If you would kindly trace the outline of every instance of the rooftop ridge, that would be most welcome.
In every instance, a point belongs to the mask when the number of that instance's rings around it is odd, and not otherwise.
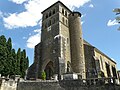
[[[47,10],[52,7],[58,3],[59,3],[65,7],[65,8],[71,12],[73,12],[71,10],[60,1],[58,1],[56,2],[50,6],[46,9],[41,12],[42,14]]]

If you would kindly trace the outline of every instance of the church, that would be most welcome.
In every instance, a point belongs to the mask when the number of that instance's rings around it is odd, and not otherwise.
[[[45,72],[46,74],[46,79],[49,80],[55,76],[61,77],[63,75],[67,73],[73,73],[77,74],[79,78],[83,79],[90,78],[113,77],[117,78],[116,63],[116,62],[92,45],[85,41],[82,36],[81,17],[81,13],[79,12],[74,12],[72,11],[61,2],[59,1],[58,1],[46,9],[42,12],[42,19],[41,38],[41,42],[39,43],[35,46],[34,55],[34,62],[29,68],[27,74],[27,79],[41,79],[42,77],[42,72]]]

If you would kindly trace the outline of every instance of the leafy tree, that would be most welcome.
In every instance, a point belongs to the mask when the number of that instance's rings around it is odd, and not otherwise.
[[[27,56],[26,58],[26,53],[25,48],[22,52],[20,47],[17,52],[17,54],[14,48],[13,50],[12,46],[12,42],[11,38],[7,38],[9,39],[7,41],[4,35],[1,36],[0,37],[0,73],[2,76],[15,75],[21,75],[21,77],[24,77],[25,76],[25,72],[28,67],[29,63],[28,65],[29,61]]]
[[[8,50],[10,53],[12,49],[12,45],[11,38],[9,38],[6,44]]]
[[[26,75],[26,71],[28,67],[28,57],[26,57],[26,53],[25,48],[22,52],[21,50],[21,54],[20,65],[20,69],[21,75],[24,79],[25,73]]]
[[[6,47],[6,39],[4,35],[3,35],[1,36],[0,37],[0,44],[1,46]]]
[[[116,13],[117,17],[115,18],[118,23],[120,23],[120,8],[116,8],[112,11]],[[119,31],[120,29],[120,25],[118,29]]]
[[[15,49],[12,49],[11,54],[12,52],[12,58],[13,58],[12,63],[13,69],[12,67],[13,73],[13,75],[16,75],[17,73],[17,56],[15,52]]]
[[[0,64],[1,69],[0,67],[0,73],[5,76],[10,72],[6,69],[9,69],[7,67],[7,63],[6,58],[7,60],[7,54],[6,43],[6,39],[4,35],[3,35],[1,36],[0,37],[0,62],[1,66]]]
[[[20,75],[20,65],[21,53],[21,48],[19,48],[17,52],[17,63],[16,61],[17,66],[17,70],[16,74]]]

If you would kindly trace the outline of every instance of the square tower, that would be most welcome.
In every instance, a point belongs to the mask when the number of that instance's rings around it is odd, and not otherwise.
[[[42,32],[41,36],[42,50],[42,59],[41,57],[42,65],[42,71],[45,71],[48,79],[54,74],[62,74],[67,72],[67,64],[71,62],[70,49],[70,43],[69,30],[68,17],[71,12],[64,4],[59,1],[57,2],[42,12],[43,15],[42,20]]]

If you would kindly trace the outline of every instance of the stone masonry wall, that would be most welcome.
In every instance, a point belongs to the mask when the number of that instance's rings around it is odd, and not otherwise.
[[[89,79],[87,83],[84,82],[87,80],[64,80],[57,82],[59,81],[53,81],[55,80],[51,81],[47,80],[48,81],[27,81],[19,82],[18,85],[17,90],[120,90],[120,85],[115,84],[110,82],[109,80],[112,80],[110,79],[106,79],[105,83],[107,80],[108,82],[106,83],[107,84],[103,83],[102,79],[101,79],[97,81],[94,79],[95,82],[94,82],[90,80]]]
[[[18,83],[14,80],[12,80],[2,79],[0,78],[0,90],[16,90],[17,84]]]

